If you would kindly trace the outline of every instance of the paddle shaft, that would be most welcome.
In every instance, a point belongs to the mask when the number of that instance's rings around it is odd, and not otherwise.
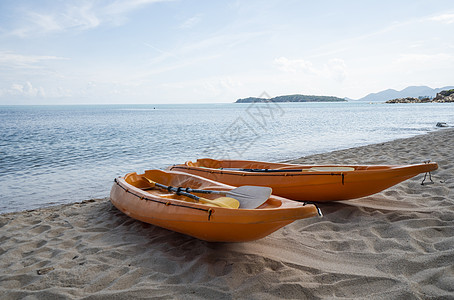
[[[188,192],[183,191],[184,189],[167,186],[156,182],[153,184],[158,187],[175,193],[178,195],[182,195],[190,198],[194,200],[198,201],[201,199],[198,196],[191,194]]]
[[[215,194],[224,196],[228,193],[226,191],[222,191],[206,190],[197,189],[185,188],[180,188],[180,193],[183,192],[192,193],[192,192],[196,193],[211,194]],[[148,187],[146,188],[142,188],[142,190],[148,190],[155,189],[152,187]],[[167,189],[167,187],[166,186],[162,186],[163,189]],[[173,189],[177,189],[178,191],[178,187]],[[157,184],[156,184],[157,186],[159,185]],[[161,187],[160,185],[159,187]]]
[[[220,207],[231,208],[238,208],[240,204],[238,200],[228,197],[222,197],[215,200],[206,199],[189,193],[184,191],[182,188],[176,188],[171,186],[167,186],[156,182],[148,178],[143,176],[142,178],[147,181],[154,186],[156,186],[159,188],[165,189],[169,191],[169,192],[173,192],[177,194],[177,195],[181,195],[192,199],[197,201],[198,202],[210,204]]]
[[[191,193],[191,192],[207,194],[212,194],[223,195],[223,196],[227,195],[227,192],[223,191],[206,190],[198,189],[185,188],[184,191]]]

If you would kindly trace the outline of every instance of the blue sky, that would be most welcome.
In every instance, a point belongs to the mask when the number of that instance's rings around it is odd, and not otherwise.
[[[357,99],[369,93],[391,88],[399,90],[411,85],[426,85],[435,88],[454,84],[454,1],[241,1],[161,1],[157,0],[77,1],[2,1],[0,3],[0,104],[200,103],[232,102],[239,98],[258,96],[265,92],[271,96],[298,94],[327,95]]]

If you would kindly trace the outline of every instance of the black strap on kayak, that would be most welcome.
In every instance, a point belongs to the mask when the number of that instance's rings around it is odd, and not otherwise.
[[[213,211],[213,209],[211,208],[209,209],[208,210],[208,221],[210,221]]]
[[[316,207],[318,215],[320,216],[318,217],[323,217],[323,215],[319,207],[318,206],[319,203],[308,201],[307,202],[303,202],[303,206],[310,205],[314,205]]]
[[[431,177],[431,172],[426,172],[422,181],[421,184],[422,185],[434,184],[434,182]],[[425,182],[426,180],[427,175],[429,175],[429,180],[430,180],[429,182]]]
[[[426,172],[424,176],[423,181],[422,180],[421,185],[434,184],[434,182],[431,177],[431,172]],[[425,164],[428,164],[432,161],[430,160],[426,160],[422,162]],[[425,183],[427,175],[429,175],[429,178],[430,182]]]
[[[178,187],[175,193],[178,195],[181,195],[182,188],[180,187]],[[169,191],[171,191],[170,189]]]

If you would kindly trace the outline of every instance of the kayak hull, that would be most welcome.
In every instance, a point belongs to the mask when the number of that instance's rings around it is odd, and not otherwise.
[[[273,189],[273,194],[290,199],[300,201],[310,201],[319,202],[349,200],[371,195],[379,192],[419,174],[437,170],[438,166],[435,162],[410,165],[350,165],[346,166],[332,165],[326,165],[322,166],[259,162],[255,161],[199,159],[195,162],[187,162],[183,164],[171,166],[169,170],[189,173],[234,186],[247,185],[268,186]],[[241,169],[252,169],[255,171],[245,171]],[[312,171],[318,168],[322,171]],[[337,171],[344,169],[348,171]]]
[[[116,178],[111,190],[110,198],[113,205],[127,215],[137,220],[195,237],[202,240],[213,242],[241,242],[250,241],[262,238],[296,220],[318,215],[318,208],[311,204],[306,205],[276,196],[272,196],[257,209],[235,209],[211,206],[193,202],[189,199],[164,190],[154,189],[146,191],[142,189],[150,186],[141,178],[144,176],[162,184],[172,186],[190,187],[196,189],[223,190],[231,190],[233,187],[203,178],[184,173],[150,170],[142,174],[130,173],[124,177]],[[203,197],[215,199],[220,196],[206,195]]]

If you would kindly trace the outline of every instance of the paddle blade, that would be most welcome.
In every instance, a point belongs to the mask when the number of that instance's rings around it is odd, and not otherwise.
[[[240,205],[240,202],[236,199],[228,197],[220,197],[213,200],[203,198],[199,198],[199,201],[202,203],[215,205],[220,207],[237,209]]]
[[[226,193],[226,196],[237,199],[240,204],[240,208],[245,209],[254,209],[258,207],[268,200],[272,192],[272,189],[268,187],[254,186],[241,186],[230,191]]]
[[[148,188],[154,188],[156,183],[157,182],[155,182],[148,178],[144,176],[142,176],[142,179],[146,181],[150,184],[150,187]]]

